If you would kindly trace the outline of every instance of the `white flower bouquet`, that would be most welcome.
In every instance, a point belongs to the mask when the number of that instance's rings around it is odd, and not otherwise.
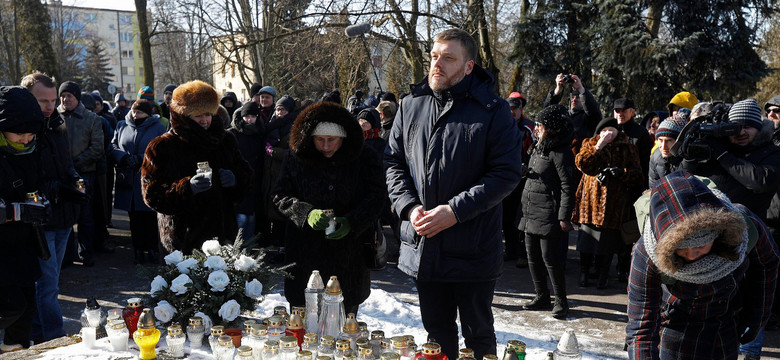
[[[194,250],[192,256],[185,256],[179,251],[175,251],[165,257],[165,265],[161,266],[151,282],[151,289],[147,304],[154,309],[155,317],[165,325],[174,323],[186,326],[190,317],[195,316],[207,317],[216,324],[231,325],[243,311],[253,311],[265,292],[269,290],[271,284],[275,283],[276,277],[287,275],[284,268],[271,268],[263,262],[264,252],[252,257],[242,246],[241,240],[237,239],[234,245],[220,245],[217,240],[206,241],[200,250]]]

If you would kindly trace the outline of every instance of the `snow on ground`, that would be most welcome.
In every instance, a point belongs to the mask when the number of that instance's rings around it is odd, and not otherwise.
[[[357,320],[367,323],[369,330],[383,330],[386,337],[401,335],[413,335],[418,346],[425,342],[427,334],[422,325],[419,306],[402,301],[382,289],[373,288],[370,297],[361,305]],[[506,343],[510,340],[520,340],[526,343],[527,359],[544,359],[547,353],[554,350],[560,337],[565,329],[551,318],[550,326],[543,329],[536,329],[525,326],[520,316],[496,316],[495,323],[499,354],[503,354]],[[107,339],[102,339],[97,342],[97,349],[88,349],[81,343],[51,350],[43,354],[42,359],[127,359],[138,355],[137,350],[121,352],[111,352]],[[600,342],[597,333],[591,334],[576,334],[585,359],[626,358],[626,353],[617,353]],[[270,316],[275,306],[288,306],[285,298],[279,294],[269,294],[254,312],[260,315]],[[187,350],[189,359],[213,359],[207,350]],[[157,352],[166,347],[162,338]],[[461,348],[465,346],[461,339]]]

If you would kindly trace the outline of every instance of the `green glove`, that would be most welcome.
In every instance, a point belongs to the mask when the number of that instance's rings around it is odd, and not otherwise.
[[[348,219],[345,217],[335,217],[334,219],[339,226],[334,232],[326,236],[327,239],[340,239],[346,236],[351,230],[351,226]]]
[[[329,216],[325,215],[324,211],[319,209],[312,209],[308,215],[307,222],[309,226],[315,230],[323,230],[327,228],[330,219]]]

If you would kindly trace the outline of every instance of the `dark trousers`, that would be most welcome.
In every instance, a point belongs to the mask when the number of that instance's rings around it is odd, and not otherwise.
[[[534,284],[535,290],[537,294],[549,293],[547,282],[547,275],[550,278],[556,297],[566,298],[565,280],[563,267],[560,261],[560,244],[563,240],[559,234],[555,233],[550,237],[525,233],[525,246],[527,251],[529,268]]]
[[[81,175],[85,181],[86,193],[89,197],[89,201],[81,205],[79,218],[77,224],[78,256],[84,261],[92,260],[94,248],[95,228],[95,222],[93,208],[95,200],[94,193],[95,191],[96,173],[86,173]]]
[[[32,322],[36,309],[36,303],[34,282],[28,286],[8,285],[0,287],[0,328],[4,330],[4,338],[3,343],[7,345],[19,344],[26,348],[30,346],[30,341]]]
[[[130,226],[131,239],[134,250],[147,251],[158,251],[159,233],[157,219],[157,213],[152,211],[129,211],[128,213]]]
[[[459,339],[456,318],[460,316],[461,329],[465,342],[466,347],[473,349],[475,353],[475,358],[480,359],[487,354],[496,354],[496,337],[493,322],[492,304],[496,280],[482,282],[434,282],[416,281],[423,324],[428,334],[428,341],[435,341],[440,344],[445,355],[451,359],[457,359]]]

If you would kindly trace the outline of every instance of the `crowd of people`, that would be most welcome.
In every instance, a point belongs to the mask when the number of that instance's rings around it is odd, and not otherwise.
[[[685,90],[670,99],[665,110],[649,111],[640,120],[630,97],[616,98],[607,114],[576,74],[559,74],[533,122],[523,112],[529,100],[516,91],[504,99],[494,93],[495,77],[475,63],[476,44],[468,33],[451,28],[434,37],[428,76],[404,94],[355,92],[343,105],[340,91],[325,92],[318,101],[277,94],[273,87],[253,84],[243,104],[232,91],[221,94],[201,80],[166,86],[159,102],[151,86],[141,87],[134,102],[117,93],[113,106],[96,92],[85,94],[73,80],[60,83],[39,71],[24,77],[20,86],[0,87],[0,213],[1,270],[22,275],[1,278],[0,328],[4,330],[3,352],[65,335],[57,298],[60,269],[73,261],[92,267],[96,254],[114,251],[105,242],[113,208],[127,212],[135,264],[158,263],[174,249],[189,254],[210,239],[272,249],[272,261],[291,263],[292,277],[285,279],[285,296],[293,306],[303,306],[306,280],[312,270],[339,276],[348,312],[356,312],[370,292],[370,270],[377,269],[376,244],[387,243],[387,257],[415,280],[425,329],[448,357],[457,358],[459,316],[462,336],[478,358],[497,352],[491,302],[505,260],[529,269],[536,295],[522,309],[548,312],[561,321],[570,317],[564,273],[570,234],[575,233],[580,287],[626,286],[629,300],[626,345],[630,358],[718,358],[759,358],[765,331],[780,328],[780,307],[774,302],[779,258],[775,238],[780,230],[780,94],[760,106],[754,98],[731,103],[702,102]],[[384,239],[383,226],[388,226],[397,242]],[[569,90],[568,106],[559,105]]]

